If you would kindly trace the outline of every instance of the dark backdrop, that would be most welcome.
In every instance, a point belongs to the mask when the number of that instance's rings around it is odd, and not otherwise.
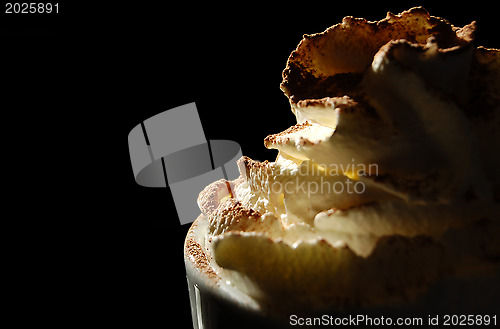
[[[86,322],[111,325],[120,320],[141,328],[191,327],[191,320],[183,260],[183,241],[189,225],[179,225],[169,190],[144,188],[135,183],[128,154],[127,135],[134,126],[157,113],[190,102],[196,102],[207,139],[226,139],[238,141],[244,154],[258,160],[274,159],[277,152],[264,149],[263,140],[268,134],[279,132],[294,124],[294,117],[279,86],[287,58],[305,34],[320,32],[349,15],[376,20],[385,17],[387,10],[397,13],[421,3],[433,15],[447,18],[458,27],[477,19],[479,28],[476,44],[500,48],[491,2],[437,4],[427,1],[405,3],[316,1],[288,2],[284,4],[248,2],[156,3],[151,1],[107,4],[82,2],[60,3],[60,13],[56,15],[2,15],[3,98],[5,144],[6,180],[16,172],[23,172],[12,189],[14,195],[24,195],[19,217],[32,219],[19,232],[27,242],[37,241],[36,246],[24,249],[25,264],[32,270],[30,287],[36,294],[35,304],[47,302],[44,296],[55,294],[71,323]],[[43,319],[59,315],[54,312],[43,312]],[[96,315],[109,315],[94,321]]]

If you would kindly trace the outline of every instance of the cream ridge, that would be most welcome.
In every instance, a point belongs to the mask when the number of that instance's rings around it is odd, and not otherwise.
[[[198,201],[202,214],[196,222],[205,229],[197,238],[210,258],[210,266],[224,281],[268,304],[323,307],[353,305],[378,305],[393,301],[418,298],[433,283],[446,277],[483,275],[495,271],[500,263],[500,182],[498,153],[500,136],[500,50],[473,46],[475,23],[459,28],[419,7],[375,22],[350,17],[318,34],[306,35],[288,59],[281,88],[289,100],[298,124],[280,133],[268,136],[264,142],[266,147],[279,150],[275,162],[259,162],[243,156],[238,162],[241,176],[234,181],[216,181],[201,192]]]

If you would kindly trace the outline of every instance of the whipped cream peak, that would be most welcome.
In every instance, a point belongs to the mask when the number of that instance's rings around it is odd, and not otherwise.
[[[297,124],[264,140],[265,147],[279,151],[275,162],[260,162],[244,157],[237,161],[241,176],[233,182],[217,181],[200,193],[199,205],[208,223],[207,250],[213,253],[216,266],[241,273],[258,287],[264,295],[288,297],[291,301],[329,300],[333,303],[369,303],[416,295],[425,290],[426,286],[446,274],[472,272],[497,267],[500,251],[496,237],[500,232],[500,160],[497,152],[500,135],[500,50],[474,47],[475,22],[460,28],[432,15],[419,6],[397,15],[388,13],[386,18],[376,22],[350,17],[318,34],[306,35],[289,57],[280,87],[289,99]],[[394,275],[405,276],[405,282],[393,283]],[[367,276],[381,284],[374,286]],[[466,239],[467,249],[459,244]]]
[[[475,22],[462,28],[455,27],[445,20],[431,16],[423,7],[416,7],[397,15],[388,13],[386,18],[380,21],[372,22],[362,19],[350,17],[345,17],[342,22],[329,28],[324,32],[311,35],[305,35],[295,51],[291,54],[283,74],[283,81],[280,87],[293,104],[303,99],[316,99],[328,96],[340,96],[349,95],[351,90],[360,82],[360,75],[372,62],[374,56],[383,45],[392,40],[404,40],[416,44],[425,45],[430,38],[444,48],[451,48],[459,46],[466,46],[472,42],[475,31]]]

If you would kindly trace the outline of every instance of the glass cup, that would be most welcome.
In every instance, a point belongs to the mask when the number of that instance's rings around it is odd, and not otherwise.
[[[285,328],[276,315],[270,314],[270,310],[266,310],[259,302],[226,282],[215,273],[211,267],[204,252],[201,247],[203,236],[203,226],[200,219],[193,223],[187,236],[184,248],[184,256],[190,300],[193,324],[193,329],[199,329],[250,328]]]
[[[398,320],[405,321],[402,325],[407,326],[452,325],[462,322],[479,326],[489,322],[492,326],[500,324],[500,313],[497,308],[500,303],[500,269],[497,269],[496,274],[481,277],[459,278],[447,278],[433,284],[426,294],[413,301],[401,301],[376,307],[353,307],[341,310],[332,308],[322,309],[301,310],[301,314],[279,310],[271,309],[257,300],[237,289],[215,273],[208,260],[211,256],[204,253],[202,246],[207,224],[200,218],[193,223],[187,236],[184,248],[184,256],[194,329],[254,328],[295,328],[303,326],[307,328],[323,328],[327,326],[345,327],[354,325],[366,328],[379,328],[384,325],[395,326]]]

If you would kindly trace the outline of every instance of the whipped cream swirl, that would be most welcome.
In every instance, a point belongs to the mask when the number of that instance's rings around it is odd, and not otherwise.
[[[261,162],[244,157],[238,161],[241,177],[232,182],[218,181],[209,186],[200,194],[199,205],[208,224],[205,248],[213,254],[215,268],[231,270],[248,279],[257,289],[259,298],[282,298],[307,303],[321,296],[330,303],[372,303],[414,295],[425,290],[428,284],[448,275],[468,274],[490,270],[498,266],[500,247],[495,237],[500,231],[500,184],[498,146],[500,139],[500,50],[473,47],[475,22],[460,29],[442,19],[431,16],[422,8],[414,8],[398,15],[388,14],[385,19],[375,23],[349,17],[322,33],[305,36],[288,60],[281,87],[288,99],[298,124],[265,140],[265,146],[280,151],[275,162]]]

